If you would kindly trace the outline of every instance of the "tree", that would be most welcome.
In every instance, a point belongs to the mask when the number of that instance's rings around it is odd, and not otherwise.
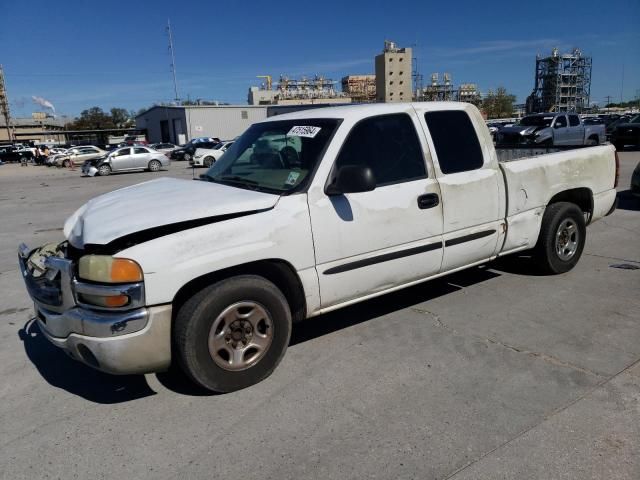
[[[125,127],[129,125],[131,120],[129,114],[126,109],[122,108],[111,108],[110,111],[112,120],[115,125],[119,127]]]
[[[505,118],[513,116],[513,104],[517,98],[514,95],[508,94],[506,88],[502,87],[498,87],[495,91],[489,90],[482,102],[481,109],[486,114],[489,119],[494,118]]]
[[[82,111],[79,117],[73,122],[68,127],[73,130],[83,130],[106,129],[115,128],[115,125],[111,116],[103,111],[100,107],[93,107]]]

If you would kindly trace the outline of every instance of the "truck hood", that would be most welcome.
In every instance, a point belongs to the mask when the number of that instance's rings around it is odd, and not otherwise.
[[[274,208],[279,199],[278,195],[259,192],[208,182],[162,178],[124,188],[96,197],[85,204],[67,219],[64,226],[64,235],[72,246],[82,249],[87,245],[106,245],[116,240],[147,232],[141,238],[149,239],[201,225]]]
[[[504,133],[519,134],[524,136],[526,135],[530,135],[544,129],[549,127],[524,126],[521,125],[514,126],[508,127],[503,127],[499,132]]]

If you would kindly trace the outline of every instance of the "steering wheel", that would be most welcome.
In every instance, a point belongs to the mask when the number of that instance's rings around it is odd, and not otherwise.
[[[291,168],[300,164],[298,153],[292,146],[284,146],[280,151],[280,155],[284,168]]]

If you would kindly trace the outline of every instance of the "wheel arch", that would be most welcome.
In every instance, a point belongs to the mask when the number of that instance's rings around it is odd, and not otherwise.
[[[185,302],[196,292],[216,282],[238,275],[258,275],[270,281],[280,289],[285,297],[290,307],[293,323],[306,319],[306,299],[304,290],[301,280],[292,265],[287,261],[280,259],[267,259],[238,265],[202,275],[191,280],[180,288],[172,300],[174,315]]]
[[[593,193],[588,187],[581,187],[565,190],[557,193],[551,198],[547,204],[547,206],[561,202],[568,202],[577,205],[583,212],[587,214],[586,224],[590,223],[594,208],[594,202]]]

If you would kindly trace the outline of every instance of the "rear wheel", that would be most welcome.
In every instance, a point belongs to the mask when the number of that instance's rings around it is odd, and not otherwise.
[[[291,334],[291,313],[287,302],[281,291],[274,284],[259,276],[242,275],[217,282],[195,294],[178,310],[174,330],[174,340],[180,364],[187,375],[196,383],[209,390],[217,392],[229,392],[248,387],[263,380],[271,374],[285,354]]]
[[[111,172],[111,168],[109,165],[105,164],[98,166],[98,175],[103,176],[108,176]]]
[[[574,204],[566,202],[560,202],[547,206],[542,221],[541,229],[534,257],[538,266],[543,273],[558,274],[571,270],[577,263],[582,253],[586,238],[586,231],[584,213]]]
[[[187,153],[184,153],[183,160],[187,161],[191,160],[191,155]]]
[[[590,137],[590,138],[586,140],[588,141],[585,143],[589,146],[595,146],[599,144],[598,139],[594,137]]]
[[[156,172],[160,170],[162,166],[161,162],[157,160],[151,160],[148,165],[148,169],[152,172]]]
[[[213,165],[214,161],[213,157],[212,157],[209,156],[204,159],[203,163],[205,167],[210,167]]]

